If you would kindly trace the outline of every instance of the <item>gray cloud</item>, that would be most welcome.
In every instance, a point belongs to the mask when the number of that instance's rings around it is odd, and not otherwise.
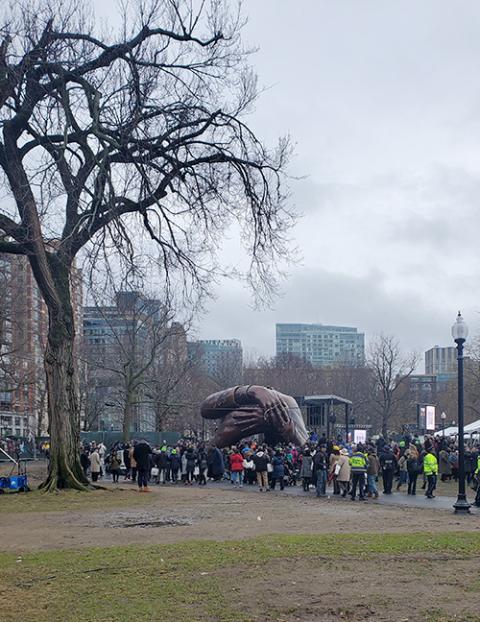
[[[480,182],[479,156],[480,134],[480,37],[480,3],[476,0],[381,0],[345,0],[337,3],[330,0],[244,0],[244,11],[249,17],[244,39],[261,50],[251,58],[262,85],[268,86],[248,122],[267,143],[274,143],[279,135],[291,134],[297,149],[290,171],[303,179],[292,182],[292,200],[304,216],[292,235],[304,255],[302,266],[294,269],[273,309],[260,312],[251,310],[251,295],[240,282],[226,281],[217,291],[217,299],[208,304],[208,313],[198,321],[198,334],[204,337],[237,337],[259,353],[274,353],[274,325],[277,320],[351,324],[371,334],[384,331],[398,336],[406,348],[423,349],[437,343],[450,344],[450,327],[459,306],[474,330],[478,329],[480,256],[478,249]],[[245,258],[234,240],[220,251],[226,265],[245,265]]]

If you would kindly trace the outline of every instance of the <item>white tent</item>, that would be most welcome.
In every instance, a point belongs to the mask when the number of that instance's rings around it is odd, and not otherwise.
[[[459,427],[451,426],[441,430],[437,431],[436,435],[449,436],[454,436],[458,434],[458,428]]]
[[[465,426],[464,429],[465,433],[471,434],[476,432],[480,432],[480,420],[477,420]]]

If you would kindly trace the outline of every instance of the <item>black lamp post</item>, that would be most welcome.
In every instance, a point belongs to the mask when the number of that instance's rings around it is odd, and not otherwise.
[[[465,514],[470,513],[470,505],[467,501],[465,487],[465,467],[464,444],[464,364],[463,349],[468,333],[468,328],[459,311],[455,324],[452,327],[452,335],[457,347],[458,375],[458,448],[459,452],[458,475],[458,495],[457,500],[453,506],[456,514]]]

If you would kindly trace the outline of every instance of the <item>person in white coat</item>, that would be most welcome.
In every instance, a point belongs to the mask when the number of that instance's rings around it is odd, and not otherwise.
[[[89,457],[90,463],[90,468],[92,480],[95,483],[98,479],[99,475],[101,471],[101,458],[96,447],[92,452]]]

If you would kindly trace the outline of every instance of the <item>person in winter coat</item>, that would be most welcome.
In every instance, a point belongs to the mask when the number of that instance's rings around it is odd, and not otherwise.
[[[285,474],[284,459],[281,450],[277,450],[271,461],[273,469],[272,474],[270,486],[272,490],[275,490],[277,480],[280,485],[280,489],[283,490],[284,488],[284,478]]]
[[[389,445],[385,445],[382,453],[380,457],[380,462],[382,469],[382,476],[384,489],[383,492],[388,495],[392,494],[392,489],[394,474],[397,462],[392,450],[392,449]]]
[[[400,491],[402,485],[408,483],[408,463],[407,465],[408,459],[406,453],[402,454],[398,461],[399,474],[399,478],[396,490]]]
[[[197,457],[192,447],[189,447],[185,453],[186,466],[186,470],[185,485],[192,485],[194,480],[194,474]]]
[[[300,477],[302,478],[303,488],[304,492],[308,492],[312,476],[313,468],[313,462],[312,458],[310,454],[310,450],[306,449],[303,454],[301,470],[300,471]]]
[[[137,463],[134,456],[134,446],[132,445],[129,449],[129,457],[131,472],[131,476],[132,482],[136,482],[137,472]]]
[[[125,471],[124,480],[127,480],[131,478],[131,464],[130,451],[130,447],[127,443],[123,449],[123,459],[125,466]]]
[[[120,471],[121,467],[121,463],[117,455],[117,451],[113,449],[112,450],[109,457],[109,468],[112,475],[113,483],[118,483],[119,479]]]
[[[372,447],[368,452],[367,482],[367,486],[368,490],[367,496],[370,497],[378,498],[378,493],[376,481],[381,468],[379,459],[376,453],[376,449]]]
[[[179,473],[181,466],[181,458],[177,449],[175,447],[171,452],[170,458],[171,480],[172,484],[175,484],[177,482]]]
[[[339,460],[340,456],[340,450],[338,446],[334,445],[332,448],[329,458],[329,481],[333,481],[333,495],[339,495],[341,491],[340,486],[337,480],[337,476],[335,472],[336,470],[336,465]]]
[[[214,481],[218,481],[222,479],[224,474],[225,468],[224,460],[223,455],[219,448],[212,444],[207,452],[208,472],[210,476]]]
[[[159,483],[165,485],[167,480],[167,474],[169,466],[169,458],[166,449],[166,447],[162,447],[159,453],[155,457],[155,463],[159,471]]]
[[[349,491],[351,474],[351,468],[350,466],[348,450],[344,448],[340,450],[340,454],[336,463],[335,470],[338,471],[336,478],[340,488],[342,496],[344,499]]]
[[[368,464],[368,460],[360,446],[353,452],[350,458],[350,464],[352,475],[351,498],[354,502],[356,496],[357,484],[359,491],[359,499],[364,501],[365,497],[364,490]]]
[[[83,449],[80,455],[80,460],[81,464],[85,477],[87,477],[88,471],[90,464],[89,456],[88,452],[86,448],[83,448]]]
[[[431,499],[434,498],[433,493],[436,487],[437,478],[438,472],[438,461],[434,451],[433,447],[431,447],[426,453],[424,457],[423,464],[424,473],[427,479],[427,490],[425,494],[427,498]]]
[[[243,457],[241,453],[235,448],[233,448],[233,453],[229,457],[230,468],[231,476],[231,483],[234,485],[243,486],[243,473],[244,469],[243,464]]]
[[[268,490],[268,471],[269,457],[267,453],[262,450],[264,449],[259,449],[253,457],[253,461],[255,465],[257,480],[260,492]]]
[[[207,473],[208,467],[207,454],[205,449],[201,448],[198,453],[197,460],[197,466],[199,471],[198,482],[199,485],[207,485]]]
[[[250,449],[247,451],[242,451],[244,458],[243,462],[244,472],[244,482],[249,485],[253,485],[256,481],[256,476],[255,465],[253,461],[253,454]]]
[[[322,445],[318,447],[318,448],[313,458],[313,462],[316,475],[316,497],[325,497],[326,495],[327,474],[328,466],[328,458],[326,452],[326,447]]]
[[[96,447],[92,452],[89,457],[90,467],[92,482],[97,482],[101,471],[101,460]]]
[[[133,457],[136,463],[137,469],[137,475],[139,492],[149,492],[148,485],[148,481],[151,467],[150,456],[152,452],[150,445],[143,439],[135,444],[133,451]]]
[[[447,481],[447,479],[451,479],[452,473],[452,467],[450,459],[450,452],[444,447],[439,453],[438,468],[441,480],[443,482]]]
[[[409,448],[406,453],[407,460],[408,482],[408,495],[416,495],[416,485],[418,476],[421,471],[421,463],[419,453],[415,445],[411,444]]]

